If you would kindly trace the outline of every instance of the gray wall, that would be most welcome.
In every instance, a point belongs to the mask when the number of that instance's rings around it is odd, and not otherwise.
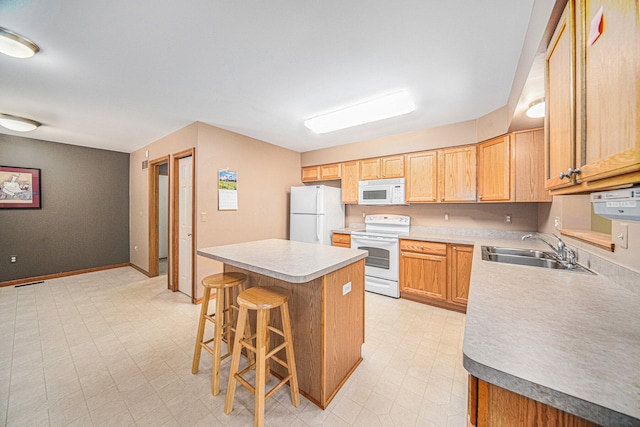
[[[129,154],[70,145],[0,134],[0,165],[41,169],[41,209],[0,209],[0,282],[97,267],[107,266],[129,262]],[[10,255],[17,255],[17,263],[10,263]]]

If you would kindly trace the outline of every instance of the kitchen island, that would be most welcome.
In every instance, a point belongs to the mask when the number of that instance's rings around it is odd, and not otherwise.
[[[289,303],[294,348],[300,393],[324,410],[345,381],[362,361],[361,348],[364,341],[364,259],[368,254],[364,251],[276,239],[257,241],[198,249],[198,255],[223,262],[225,272],[237,271],[248,275],[246,287],[261,286],[279,286],[288,290],[290,295]],[[273,362],[270,368],[275,375],[285,376],[284,368]],[[279,316],[271,316],[271,321],[278,328]],[[272,339],[272,346],[277,345],[277,337]]]

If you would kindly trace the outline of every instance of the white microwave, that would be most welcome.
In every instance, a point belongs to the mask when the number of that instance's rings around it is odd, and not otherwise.
[[[405,178],[394,178],[392,179],[368,180],[359,181],[359,189],[358,204],[363,205],[406,205],[405,192]]]

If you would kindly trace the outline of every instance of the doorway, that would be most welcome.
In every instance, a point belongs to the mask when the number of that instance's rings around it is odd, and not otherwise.
[[[160,273],[160,258],[167,258],[169,241],[168,226],[169,198],[169,191],[168,187],[169,177],[169,156],[165,156],[160,158],[149,161],[149,253],[148,272],[150,277],[157,277]],[[169,274],[167,274],[167,284],[170,288]]]
[[[196,300],[196,296],[193,276],[194,278],[195,226],[194,216],[195,166],[195,149],[193,148],[173,155],[173,168],[174,172],[173,179],[172,232],[172,254],[171,258],[173,290],[182,292],[191,298],[193,304]]]

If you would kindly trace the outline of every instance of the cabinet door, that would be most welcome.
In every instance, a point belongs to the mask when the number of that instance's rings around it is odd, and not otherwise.
[[[378,179],[380,176],[380,159],[375,158],[373,159],[367,159],[359,161],[360,167],[360,179],[363,180]]]
[[[321,180],[320,179],[320,170],[319,166],[314,166],[312,167],[306,167],[302,168],[302,182],[315,181]]]
[[[574,59],[574,26],[572,2],[569,0],[547,50],[546,63],[546,91],[545,98],[546,106],[545,127],[547,131],[547,141],[545,185],[546,189],[556,189],[572,185],[573,178],[561,178],[561,173],[567,173],[570,168],[575,168],[575,122],[574,99],[575,78]]]
[[[450,273],[450,302],[466,306],[468,298],[470,283],[471,268],[473,255],[473,246],[467,245],[449,245],[450,249],[449,259]]]
[[[382,173],[382,178],[401,178],[405,176],[404,167],[404,156],[394,156],[390,157],[384,157],[380,159],[380,166]]]
[[[514,181],[515,187],[515,202],[551,202],[552,198],[544,187],[544,129],[536,129],[536,130],[517,132],[513,135],[512,145],[514,153],[514,161],[515,177]]]
[[[638,24],[640,13],[639,1],[599,0],[583,0],[577,14],[577,33],[586,35],[579,40],[578,65],[579,84],[577,113],[582,119],[578,128],[578,159],[581,172],[577,177],[579,182],[588,182],[640,170],[640,103],[639,88],[640,40]],[[589,39],[590,31],[599,22],[604,22],[600,36],[593,43]],[[600,21],[598,13],[602,7],[603,13]]]
[[[415,153],[406,155],[406,201],[414,203],[417,202],[437,202],[437,158],[437,150]]]
[[[511,189],[511,176],[512,170],[510,138],[509,135],[505,135],[480,143],[477,148],[478,170],[478,201],[483,202],[506,202],[512,200]]]
[[[332,236],[332,245],[341,247],[350,248],[351,241],[350,240],[350,234],[338,233],[333,233]]]
[[[320,180],[326,180],[341,179],[341,164],[330,164],[326,165],[320,165]]]
[[[440,300],[446,300],[446,256],[430,255],[401,251],[400,270],[400,288],[401,292],[405,292]]]
[[[439,178],[439,194],[441,202],[453,202],[476,201],[476,146],[465,146],[439,150],[438,168]]]
[[[345,204],[358,204],[358,192],[359,170],[359,161],[353,161],[342,163],[342,180],[341,184],[342,196],[342,202]]]

